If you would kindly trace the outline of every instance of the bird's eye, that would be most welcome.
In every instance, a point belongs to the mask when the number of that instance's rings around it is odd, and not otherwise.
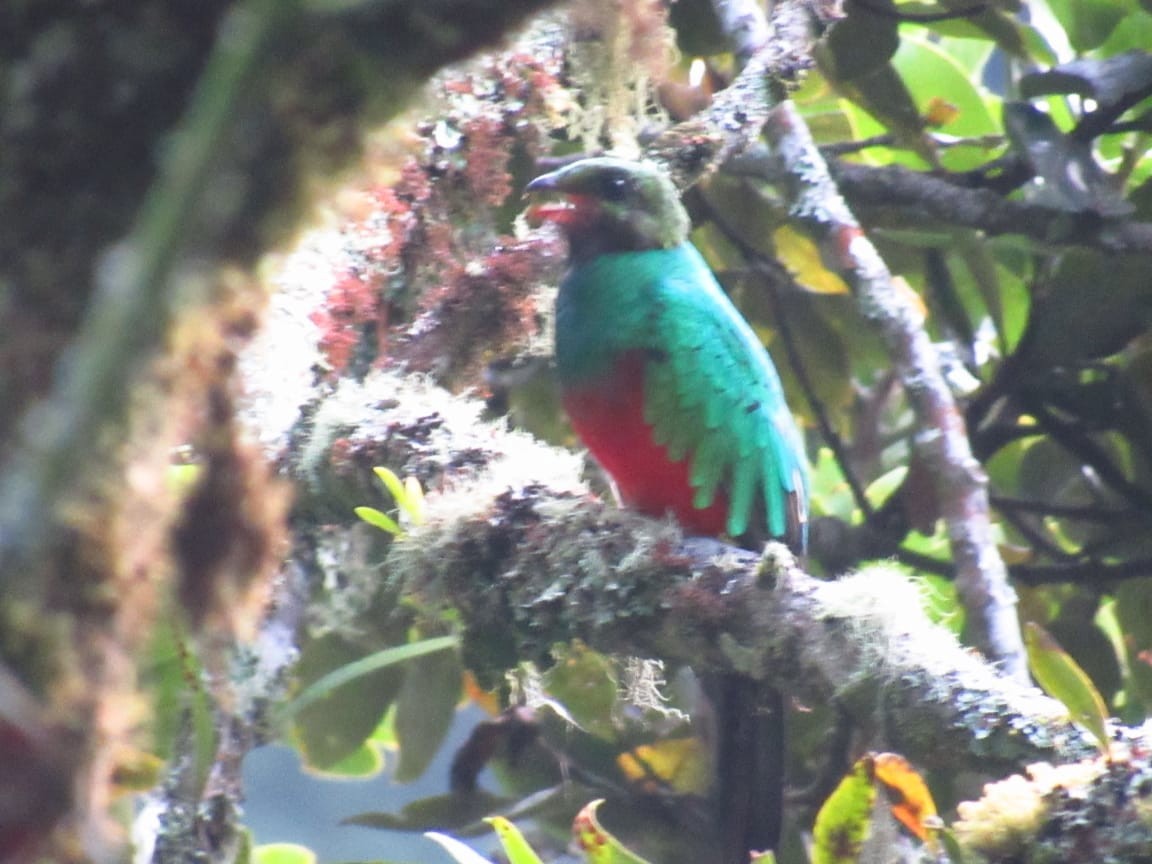
[[[621,201],[625,199],[629,191],[630,186],[628,178],[615,174],[609,174],[602,179],[600,193],[602,198],[608,201]]]

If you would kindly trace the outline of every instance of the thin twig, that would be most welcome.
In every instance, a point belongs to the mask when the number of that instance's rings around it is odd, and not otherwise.
[[[1110,586],[1120,581],[1152,576],[1152,558],[1139,558],[1118,562],[1101,562],[1094,560],[1079,561],[1071,563],[1041,564],[1017,564],[1010,568],[1013,577],[1025,584],[1032,585],[1069,583],[1084,586]]]
[[[853,207],[900,210],[907,219],[973,228],[989,236],[1021,235],[1046,245],[1093,248],[1122,255],[1152,255],[1152,223],[1102,217],[1094,213],[1074,213],[1037,203],[1007,199],[991,189],[968,188],[963,182],[963,175],[934,176],[896,165],[877,167],[834,160],[827,165],[841,192]],[[729,173],[756,177],[769,182],[778,182],[785,179],[779,159],[765,149],[754,145],[746,149],[725,164],[724,170]]]
[[[1029,541],[1034,549],[1038,550],[1044,556],[1063,562],[1078,560],[1079,556],[1060,547],[1057,542],[1045,532],[1036,526],[1025,516],[1017,512],[1008,511],[1002,513],[1003,519]]]
[[[897,166],[874,167],[844,162],[834,162],[829,165],[833,176],[843,193],[854,206],[899,208],[910,218],[977,229],[990,236],[1021,235],[1049,245],[1090,247],[1125,255],[1152,253],[1152,223],[1102,217],[1094,213],[1075,213],[1025,201],[1008,200],[992,190],[963,188],[956,177],[941,178]]]
[[[820,145],[819,149],[825,157],[835,157],[854,154],[865,150],[879,147],[891,149],[911,149],[904,141],[891,133],[885,133],[861,139],[844,141]],[[925,133],[937,148],[944,149],[963,147],[970,147],[984,149],[993,149],[1004,145],[1004,137],[999,135],[989,135],[972,138],[966,138],[939,134]]]
[[[1143,511],[1152,510],[1152,493],[1129,480],[1104,449],[1089,436],[1083,433],[1072,424],[1061,419],[1046,406],[1033,399],[1025,399],[1025,407],[1035,418],[1040,427],[1055,441],[1074,456],[1083,464],[1091,468],[1103,483],[1125,498],[1133,506]]]
[[[1059,504],[1054,502],[1025,499],[1002,495],[992,495],[990,501],[997,509],[1024,512],[1045,516],[1108,524],[1114,524],[1119,521],[1132,522],[1148,520],[1148,516],[1129,510],[1105,506]]]

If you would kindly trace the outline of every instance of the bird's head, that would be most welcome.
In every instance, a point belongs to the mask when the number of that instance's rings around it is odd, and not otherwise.
[[[526,186],[529,193],[558,192],[561,200],[534,204],[528,211],[529,219],[538,224],[548,221],[556,223],[568,236],[572,260],[586,260],[598,254],[674,247],[686,240],[690,223],[675,187],[665,172],[653,164],[628,161],[613,157],[599,157],[580,160],[534,180]]]

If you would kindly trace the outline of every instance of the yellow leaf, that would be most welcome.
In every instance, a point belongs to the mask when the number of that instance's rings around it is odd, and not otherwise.
[[[664,740],[652,745],[641,745],[617,758],[618,766],[628,779],[653,792],[664,786],[682,794],[703,794],[710,784],[709,753],[697,737]]]
[[[375,474],[385,486],[394,500],[398,504],[405,496],[404,485],[398,476],[390,469],[383,467],[375,467],[373,470]]]
[[[417,478],[409,476],[404,479],[405,498],[398,502],[407,513],[413,525],[420,525],[424,522],[425,512],[425,500],[423,488]]]
[[[777,257],[799,283],[811,292],[822,294],[848,294],[849,290],[845,282],[836,274],[824,266],[817,244],[805,234],[786,224],[774,230],[773,239]]]
[[[929,127],[937,128],[949,124],[959,116],[960,110],[958,106],[945,100],[938,96],[932,96],[925,107],[924,120]]]

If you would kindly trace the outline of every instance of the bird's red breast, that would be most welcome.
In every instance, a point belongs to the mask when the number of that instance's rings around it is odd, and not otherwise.
[[[690,458],[676,462],[670,461],[666,448],[653,440],[652,429],[644,420],[644,379],[645,357],[642,351],[629,351],[621,354],[612,367],[611,374],[577,386],[566,387],[562,395],[564,405],[576,433],[616,483],[624,503],[636,510],[659,517],[672,513],[682,527],[695,534],[715,536],[724,532],[728,506],[727,496],[719,493],[709,508],[698,509],[693,506],[693,489],[689,480]]]

